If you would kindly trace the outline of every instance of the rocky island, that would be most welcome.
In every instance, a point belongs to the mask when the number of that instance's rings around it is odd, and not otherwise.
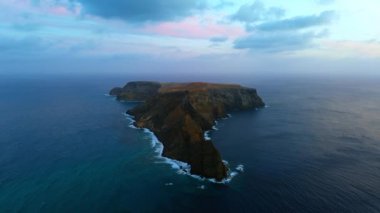
[[[227,112],[235,110],[243,110],[259,108],[264,106],[264,103],[258,95],[256,90],[252,88],[248,88],[235,84],[219,84],[198,82],[188,83],[164,83],[141,81],[127,83],[123,88],[118,87],[114,88],[110,91],[110,95],[116,96],[118,100],[133,101],[141,101],[143,102],[127,112],[135,118],[135,126],[141,128],[146,128],[152,131],[164,146],[162,156],[187,163],[191,166],[190,173],[207,178],[211,178],[220,181],[227,177],[228,173],[228,169],[223,162],[220,154],[209,138],[205,137],[205,132],[211,130],[217,119],[227,117]]]

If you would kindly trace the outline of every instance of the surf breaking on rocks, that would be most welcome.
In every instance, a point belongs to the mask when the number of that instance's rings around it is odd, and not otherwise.
[[[220,181],[213,178],[206,178],[196,175],[190,173],[191,167],[188,163],[172,159],[162,156],[164,146],[158,139],[153,132],[146,128],[139,128],[134,125],[135,120],[133,116],[128,114],[129,113],[124,113],[125,117],[129,122],[129,127],[135,129],[142,130],[149,137],[151,144],[153,150],[156,155],[155,157],[161,161],[155,161],[155,163],[163,163],[167,164],[179,174],[182,175],[186,175],[201,181],[208,181],[213,183],[222,184],[226,184],[231,182],[233,178],[244,171],[244,165],[240,164],[236,166],[235,170],[231,170],[230,166],[228,161],[224,160],[222,161],[227,167],[229,169],[229,173],[227,177]],[[213,132],[218,130],[217,126],[218,122],[215,122],[215,124],[213,127]],[[232,116],[229,114],[228,118]],[[211,139],[209,135],[206,136]]]

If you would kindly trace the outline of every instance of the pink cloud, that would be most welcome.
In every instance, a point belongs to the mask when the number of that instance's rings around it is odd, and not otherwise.
[[[245,34],[245,30],[239,26],[218,24],[215,18],[201,19],[198,17],[190,17],[180,22],[166,22],[155,25],[150,25],[146,27],[143,31],[160,35],[178,37],[191,38],[195,38],[200,39],[209,38],[217,36],[226,36],[232,38],[244,35]]]
[[[52,14],[57,15],[70,15],[71,12],[65,7],[63,6],[57,6],[49,8],[49,12]]]

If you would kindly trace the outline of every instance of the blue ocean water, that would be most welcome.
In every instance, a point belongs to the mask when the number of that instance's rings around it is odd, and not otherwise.
[[[215,144],[232,168],[242,164],[245,168],[229,184],[223,185],[198,180],[185,175],[180,175],[168,164],[162,163],[152,148],[149,135],[140,130],[129,128],[129,122],[122,113],[137,103],[121,103],[105,95],[112,86],[121,85],[131,79],[108,76],[86,77],[18,77],[6,77],[0,78],[0,212],[193,212],[202,211],[237,212],[380,212],[380,90],[379,79],[337,78],[328,77],[312,78],[269,78],[251,81],[246,78],[240,82],[257,88],[269,107],[264,109],[231,113],[232,117],[218,122],[218,130],[209,133]]]

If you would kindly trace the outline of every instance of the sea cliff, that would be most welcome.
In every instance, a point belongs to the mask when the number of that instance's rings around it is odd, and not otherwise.
[[[206,131],[211,130],[217,119],[226,117],[228,112],[235,110],[245,110],[263,107],[264,103],[257,93],[255,89],[243,87],[235,84],[216,84],[199,82],[189,83],[164,83],[141,81],[136,82],[129,82],[123,87],[114,88],[110,91],[110,95],[116,96],[118,100],[135,101],[143,101],[141,104],[130,110],[127,113],[135,117],[134,126],[151,130],[164,146],[162,156],[188,163],[191,167],[190,173],[207,178],[211,178],[220,181],[227,177],[228,173],[228,169],[222,160],[220,153],[209,139],[204,137]]]

